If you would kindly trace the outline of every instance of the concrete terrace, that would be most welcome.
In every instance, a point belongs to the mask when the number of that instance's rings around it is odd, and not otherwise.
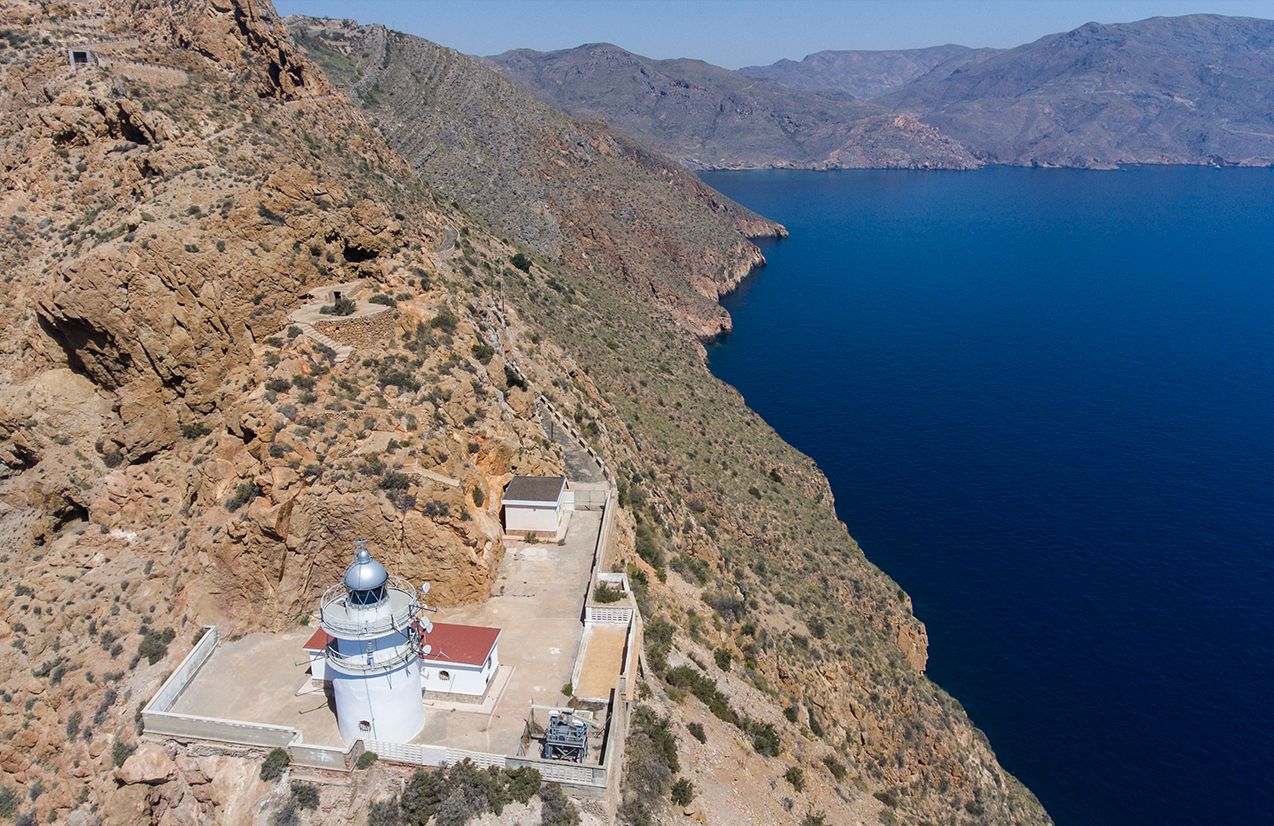
[[[571,678],[575,657],[583,638],[581,610],[588,585],[593,553],[601,525],[601,511],[578,511],[573,514],[564,544],[516,544],[507,549],[491,598],[483,604],[437,611],[434,620],[501,627],[500,656],[503,663],[514,666],[509,682],[487,720],[461,710],[431,713],[427,700],[425,729],[416,741],[497,753],[515,754],[530,704],[560,705],[566,702],[560,691]]]
[[[514,544],[507,549],[490,599],[483,604],[436,611],[431,616],[434,620],[501,627],[500,658],[504,665],[482,705],[425,699],[425,727],[413,742],[499,754],[516,754],[531,704],[562,705],[561,687],[570,681],[575,658],[584,634],[581,612],[601,523],[601,511],[576,511],[563,544]],[[301,647],[314,629],[303,627],[279,634],[261,633],[222,642],[174,703],[175,713],[292,727],[301,731],[307,744],[342,747],[333,706],[322,690],[309,682],[307,658]],[[598,680],[613,682],[619,670]]]

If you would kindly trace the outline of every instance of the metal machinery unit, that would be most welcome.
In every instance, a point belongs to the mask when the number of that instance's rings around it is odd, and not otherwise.
[[[553,709],[550,714],[541,755],[544,759],[561,760],[582,763],[586,757],[588,749],[587,742],[589,726],[587,721],[575,717],[574,711],[565,709]]]

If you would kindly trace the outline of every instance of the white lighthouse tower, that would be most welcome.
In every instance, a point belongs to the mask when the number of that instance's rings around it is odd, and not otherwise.
[[[421,636],[417,618],[419,606],[414,588],[404,579],[389,576],[385,568],[371,557],[363,541],[357,542],[354,560],[345,571],[341,583],[330,588],[321,598],[320,619],[322,628],[331,638],[325,653],[327,678],[332,682],[339,732],[347,745],[361,738],[405,743],[419,733],[424,721],[420,664]]]

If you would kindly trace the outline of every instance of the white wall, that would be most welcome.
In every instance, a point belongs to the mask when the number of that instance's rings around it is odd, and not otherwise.
[[[311,651],[307,652],[310,659],[311,674],[311,678],[316,681],[323,681],[327,679],[326,670],[326,659],[323,651]]]
[[[343,741],[348,745],[359,739],[375,739],[396,742],[408,742],[420,732],[424,719],[419,658],[412,657],[400,668],[391,672],[365,676],[348,675],[333,667],[327,669],[327,676],[332,680],[339,728]],[[359,725],[366,720],[368,729]]]
[[[546,507],[533,507],[514,505],[505,505],[505,531],[514,532],[535,532],[539,534],[555,535],[559,528],[561,515],[558,506]]]
[[[462,694],[475,696],[482,695],[499,666],[498,645],[493,648],[488,661],[481,666],[424,662],[422,670],[422,679],[425,691]],[[444,671],[450,678],[445,680],[441,677]]]

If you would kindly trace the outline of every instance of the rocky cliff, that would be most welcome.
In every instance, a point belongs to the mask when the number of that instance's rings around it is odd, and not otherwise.
[[[434,582],[433,599],[451,605],[485,598],[501,559],[496,494],[512,473],[562,470],[562,457],[536,425],[531,392],[503,369],[508,351],[619,472],[621,550],[647,615],[643,701],[629,744],[623,817],[631,823],[678,820],[668,789],[678,773],[699,789],[698,816],[710,822],[1047,823],[1040,805],[1004,770],[957,704],[924,677],[925,633],[902,592],[866,559],[835,518],[825,478],[707,373],[701,348],[672,302],[651,302],[650,283],[674,283],[675,271],[636,280],[610,265],[576,265],[566,252],[526,255],[532,235],[512,239],[434,193],[314,63],[300,54],[270,6],[248,0],[100,1],[6,6],[0,82],[4,301],[0,309],[0,556],[12,581],[1,621],[0,809],[42,822],[261,823],[282,813],[287,787],[256,780],[259,755],[216,755],[138,742],[137,711],[209,622],[228,634],[296,625],[344,564],[351,539],[366,538],[406,577]],[[627,175],[663,181],[662,205],[679,198],[713,228],[695,248],[681,217],[652,213],[659,232],[707,260],[745,264],[749,217],[664,171],[667,164],[631,145],[620,152]],[[323,792],[311,822],[364,822],[370,801],[403,779],[381,767]],[[359,281],[356,320],[299,318],[320,286]],[[91,50],[96,61],[73,70],[67,48]],[[541,170],[510,186],[547,186]],[[601,132],[584,157],[606,154]]]

